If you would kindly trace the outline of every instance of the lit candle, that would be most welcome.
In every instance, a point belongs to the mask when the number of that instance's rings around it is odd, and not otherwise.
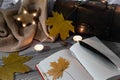
[[[34,47],[35,50],[38,51],[42,51],[44,48],[45,47],[41,44],[36,44]]]
[[[78,35],[75,35],[73,38],[74,41],[78,42],[82,40],[82,36]]]

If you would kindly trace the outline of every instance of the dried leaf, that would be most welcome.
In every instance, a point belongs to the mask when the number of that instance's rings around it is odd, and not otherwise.
[[[61,57],[58,59],[58,62],[51,62],[50,65],[52,68],[50,70],[49,69],[47,73],[51,76],[53,76],[53,80],[55,80],[61,77],[62,77],[64,70],[68,68],[69,64],[69,63],[70,62],[65,59]]]
[[[65,40],[68,36],[69,38],[69,31],[70,31],[74,32],[74,28],[71,23],[73,22],[71,21],[65,20],[62,14],[56,13],[58,12],[53,12],[53,17],[49,17],[47,21],[47,25],[49,26],[53,26],[52,27],[49,32],[50,36],[54,36],[54,37],[58,35],[59,34],[62,40]]]
[[[2,66],[0,66],[0,80],[14,80],[14,74],[15,72],[24,73],[30,71],[30,68],[22,63],[29,61],[31,58],[32,57],[22,56],[18,56],[20,55],[16,52],[17,53],[11,53],[8,57],[4,57],[2,58],[4,65]]]

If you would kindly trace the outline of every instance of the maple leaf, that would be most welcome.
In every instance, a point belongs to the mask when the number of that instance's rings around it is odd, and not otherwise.
[[[15,72],[24,73],[30,71],[30,68],[27,66],[23,64],[25,62],[31,59],[32,57],[23,56],[19,56],[18,52],[14,53],[11,53],[8,57],[4,57],[2,58],[4,65],[2,66],[0,66],[0,80],[14,80],[14,74]]]
[[[56,13],[58,12],[53,12],[53,17],[49,17],[47,21],[47,25],[49,26],[53,26],[52,27],[49,31],[50,36],[54,36],[54,37],[58,35],[59,34],[61,39],[64,40],[68,37],[69,37],[69,31],[70,31],[74,32],[74,28],[71,23],[73,22],[71,21],[65,20],[62,14]]]
[[[61,57],[58,59],[58,62],[51,62],[50,65],[52,68],[50,70],[49,69],[47,73],[51,76],[53,76],[53,80],[55,80],[61,77],[62,77],[64,70],[68,68],[69,64],[69,63],[70,62],[65,59]]]

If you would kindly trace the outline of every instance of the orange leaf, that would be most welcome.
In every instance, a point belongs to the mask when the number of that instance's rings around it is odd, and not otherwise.
[[[58,59],[58,62],[51,62],[50,66],[53,67],[49,70],[48,71],[47,73],[51,76],[53,76],[53,80],[55,80],[61,77],[62,77],[64,70],[68,68],[69,64],[69,63],[70,62],[65,59],[61,57]]]

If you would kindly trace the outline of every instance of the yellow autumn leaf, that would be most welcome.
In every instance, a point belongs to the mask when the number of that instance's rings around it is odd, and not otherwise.
[[[62,77],[64,70],[68,68],[69,64],[69,63],[70,62],[65,59],[61,57],[58,59],[58,62],[51,62],[50,65],[52,67],[49,71],[48,69],[47,75],[48,74],[51,76],[53,76],[53,80],[55,80],[61,77]]]
[[[2,66],[0,66],[0,80],[14,80],[14,73],[18,72],[19,73],[24,73],[30,71],[30,68],[22,63],[29,61],[32,57],[23,56],[19,56],[18,52],[15,53],[11,53],[8,57],[4,57],[2,58],[3,62],[4,65]]]
[[[57,12],[53,12],[53,17],[49,17],[47,21],[47,25],[49,26],[53,26],[52,27],[49,31],[50,36],[54,36],[54,37],[58,35],[60,35],[60,37],[63,41],[64,40],[68,37],[69,37],[69,31],[70,31],[74,32],[74,28],[72,24],[71,25],[72,21],[65,20],[62,14],[60,14]]]

